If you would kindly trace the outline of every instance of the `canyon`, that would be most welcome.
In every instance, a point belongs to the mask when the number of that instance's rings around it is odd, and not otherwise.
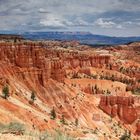
[[[84,138],[104,140],[106,136],[110,140],[117,140],[127,132],[131,132],[131,137],[134,139],[139,139],[140,133],[140,125],[139,121],[140,117],[140,101],[139,97],[140,91],[140,66],[139,59],[140,57],[138,51],[140,47],[140,43],[134,43],[123,46],[118,46],[103,48],[93,48],[86,45],[82,45],[76,41],[38,41],[22,40],[21,37],[19,41],[11,40],[8,42],[4,40],[0,42],[0,95],[1,93],[0,102],[0,123],[4,122],[7,124],[13,121],[19,122],[25,125],[29,131],[39,131],[40,133],[46,130],[53,133],[57,129],[75,138],[84,139]],[[6,85],[9,89],[9,97],[6,99],[3,98],[3,90]],[[53,108],[56,114],[56,119],[51,119],[51,114]],[[35,95],[35,100],[32,100],[32,91]],[[131,52],[134,57],[130,58]],[[60,123],[65,120],[65,123]]]

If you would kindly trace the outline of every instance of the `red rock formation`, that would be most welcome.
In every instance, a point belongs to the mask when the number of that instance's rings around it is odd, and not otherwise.
[[[51,78],[60,82],[63,82],[64,80],[65,74],[65,70],[63,69],[63,65],[62,61],[58,59],[59,60],[56,59],[52,61],[51,64]]]
[[[138,122],[136,126],[137,126],[136,133],[138,135],[140,135],[140,122]]]
[[[65,67],[73,68],[80,67],[96,67],[94,66],[99,67],[103,67],[104,65],[108,65],[110,61],[110,56],[95,55],[85,54],[80,53],[77,51],[70,51],[54,50],[56,51],[48,49],[47,49],[46,53],[45,51],[47,57],[51,57],[53,58],[58,57],[62,60]]]
[[[36,42],[22,42],[18,43],[0,43],[0,91],[6,83],[9,85],[10,93],[10,97],[6,100],[0,98],[0,117],[3,113],[3,109],[11,113],[14,119],[14,116],[28,124],[34,125],[41,130],[45,130],[50,127],[56,128],[56,124],[63,114],[68,122],[74,122],[75,118],[78,118],[80,123],[80,129],[84,126],[93,129],[98,126],[100,128],[99,124],[95,122],[92,118],[94,112],[98,113],[106,117],[106,115],[97,107],[99,95],[93,95],[96,94],[103,94],[104,92],[102,88],[97,90],[92,86],[93,82],[95,86],[97,80],[99,85],[104,86],[111,85],[112,81],[103,80],[103,78],[101,82],[100,79],[93,81],[88,81],[92,74],[91,67],[98,67],[98,69],[103,68],[101,71],[106,68],[110,66],[110,56],[97,55],[97,54],[84,51],[76,50],[75,48],[69,49],[65,49],[62,47],[67,47],[68,44],[64,42],[50,42],[46,44]],[[100,105],[99,105],[102,110],[113,117],[117,116],[125,123],[130,124],[134,122],[137,118],[137,112],[134,106],[134,100],[132,97],[128,97],[102,96],[101,98]],[[78,80],[88,74],[87,78],[83,79],[83,84],[81,81],[77,82],[70,82],[71,75],[66,77],[66,71],[73,73],[75,80]],[[50,121],[49,111],[54,105],[57,116],[57,120]],[[32,90],[35,90],[36,94],[36,99],[33,105],[30,104],[30,95]],[[110,126],[107,126],[105,121],[108,120],[105,118],[102,124],[104,125],[103,132],[111,131]],[[136,133],[139,134],[140,128],[138,123]],[[64,82],[64,79],[69,81],[64,84],[58,82]],[[74,47],[79,44],[74,43],[70,46]],[[69,86],[69,82],[70,83],[74,84],[74,86]],[[83,76],[79,77],[79,72]],[[112,84],[111,89],[114,88]],[[56,47],[59,46],[60,48]]]
[[[111,57],[107,56],[89,56],[84,54],[80,54],[76,52],[64,52],[60,50],[52,51],[54,50],[44,48],[39,46],[43,44],[27,42],[22,42],[24,43],[17,43],[13,45],[12,43],[0,43],[0,60],[5,61],[18,67],[23,68],[27,68],[29,69],[34,68],[33,73],[37,73],[35,75],[37,76],[42,86],[43,85],[44,86],[46,82],[49,78],[51,78],[60,82],[64,82],[65,73],[65,69],[64,71],[63,67],[69,67],[73,68],[80,67],[100,66],[104,64],[108,64]],[[28,70],[24,69],[24,71],[31,73],[31,69],[30,72]]]
[[[134,106],[133,107],[134,101],[133,97],[127,97],[111,96],[102,96],[100,102],[99,106],[102,110],[108,114],[113,117],[117,116],[124,122],[128,124],[130,124],[134,122],[137,119],[138,115],[137,117],[137,112]]]
[[[30,44],[30,43],[26,45],[22,44],[14,46],[13,47],[11,43],[7,44],[1,43],[0,46],[0,60],[6,61],[18,67],[23,69],[24,67],[24,73],[23,70],[19,70],[18,75],[20,72],[22,76],[26,78],[25,73],[29,75],[34,75],[34,79],[39,79],[40,83],[44,86],[46,81],[50,78],[52,78],[62,83],[65,75],[65,71],[63,69],[62,61],[60,60],[52,60],[48,59],[45,55],[45,50],[43,47],[35,46],[33,46],[37,44]],[[32,68],[34,69],[31,69]]]

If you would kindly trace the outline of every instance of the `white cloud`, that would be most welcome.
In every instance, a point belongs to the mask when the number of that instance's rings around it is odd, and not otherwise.
[[[89,23],[81,18],[82,17],[77,17],[74,21],[74,25],[81,26],[89,26],[91,24]]]
[[[95,21],[95,25],[99,26],[103,28],[111,28],[115,25],[116,25],[114,22],[110,21],[105,21],[101,18],[100,18]]]
[[[81,18],[82,17],[77,17],[77,18],[73,20],[69,20],[61,16],[55,15],[51,13],[50,13],[46,15],[45,16],[45,17],[40,20],[40,23],[41,25],[51,27],[49,26],[54,27],[64,27],[68,26],[66,27],[73,26],[85,26],[94,25],[90,23],[89,23]]]
[[[102,28],[110,28],[123,29],[124,27],[120,24],[118,24],[114,22],[109,19],[104,18],[101,18],[97,19],[94,23],[94,25],[99,26]]]
[[[49,13],[46,9],[42,8],[40,8],[39,7],[38,12],[43,13]]]
[[[56,17],[55,15],[49,14],[48,14],[45,19],[41,19],[40,22],[41,25],[48,27],[63,27],[66,25],[62,22],[65,22],[60,18]]]
[[[69,21],[65,19],[66,20],[62,22],[67,26],[74,26],[73,22]]]

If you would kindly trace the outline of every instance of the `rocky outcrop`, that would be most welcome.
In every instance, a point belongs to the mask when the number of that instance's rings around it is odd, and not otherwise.
[[[100,67],[107,66],[110,62],[110,58],[111,60],[110,56],[106,55],[98,55],[94,54],[94,55],[84,53],[78,51],[66,50],[67,51],[61,50],[57,50],[49,49],[47,48],[45,53],[46,57],[59,57],[63,62],[65,68],[75,68],[79,67],[83,68],[88,67]]]
[[[54,59],[52,60],[45,56],[45,49],[37,44],[16,44],[14,45],[10,43],[1,43],[0,46],[0,60],[8,63],[15,66],[15,68],[18,67],[17,71],[16,72],[18,77],[22,77],[24,81],[25,78],[23,77],[28,77],[33,76],[34,81],[39,81],[41,85],[43,85],[44,86],[46,82],[49,78],[53,78],[53,79],[58,81],[62,83],[65,75],[65,71],[63,69],[62,61],[58,59]],[[28,75],[30,76],[27,76]]]
[[[136,132],[137,135],[140,135],[140,122],[138,122],[136,126],[137,127]]]
[[[100,102],[99,107],[105,112],[109,115],[113,117],[118,116],[123,122],[127,124],[131,124],[136,120],[138,116],[137,117],[137,112],[134,106],[133,107],[134,102],[134,98],[133,97],[129,97],[113,96],[102,96]]]
[[[59,57],[58,59],[53,59],[51,62],[51,78],[60,82],[63,82],[64,80],[65,74],[65,70],[63,69],[63,65],[64,66],[62,61],[60,59],[59,61]]]
[[[74,56],[71,58],[67,58],[64,60],[64,64],[67,64],[67,66],[75,68],[78,67],[84,68],[85,67],[103,67],[103,66],[108,64],[110,59],[110,57],[108,56],[90,56],[90,58],[87,54],[87,56],[83,55],[76,55],[78,56]]]
[[[112,123],[108,124],[108,116],[97,107],[101,94],[112,95],[116,92],[118,96],[102,96],[99,106],[106,113],[113,117],[117,116],[117,120],[120,118],[124,123],[129,124],[134,123],[129,125],[130,129],[134,127],[134,132],[139,135],[139,124],[137,124],[137,131],[136,129],[134,121],[136,122],[138,112],[140,109],[135,107],[139,105],[138,100],[134,107],[134,101],[137,101],[132,97],[120,97],[125,91],[126,85],[122,84],[123,80],[116,80],[120,77],[115,74],[110,64],[110,55],[100,55],[91,49],[87,50],[74,49],[78,44],[74,42],[71,44],[64,42],[54,41],[47,43],[35,41],[34,42],[30,41],[22,42],[23,41],[15,43],[11,42],[0,43],[0,92],[6,84],[9,86],[10,96],[6,100],[0,97],[0,122],[7,120],[10,121],[12,115],[13,120],[17,118],[34,128],[33,129],[37,128],[42,131],[47,129],[64,128],[58,122],[64,114],[66,122],[68,122],[67,129],[70,133],[70,129],[76,131],[72,128],[76,118],[80,125],[74,128],[78,129],[82,132],[96,129],[106,133],[106,137],[112,135],[117,136],[115,131],[113,135],[112,127],[116,121],[115,119],[112,119]],[[55,120],[51,120],[50,113],[52,108],[55,108],[57,119]],[[35,94],[35,99],[33,103],[32,101],[31,95],[34,90]],[[92,118],[98,118],[102,119],[102,127],[97,121],[97,119]],[[113,80],[109,79],[107,76],[112,76]],[[109,72],[104,75],[106,68]],[[120,129],[124,129],[122,122]],[[100,74],[105,77],[100,78]],[[127,79],[129,84],[131,79]],[[59,82],[64,82],[63,84]],[[11,115],[6,115],[10,113]]]
[[[40,83],[44,86],[46,82],[49,78],[51,78],[60,82],[63,82],[65,77],[65,68],[87,67],[101,66],[106,65],[109,63],[110,57],[108,56],[93,56],[85,54],[84,54],[74,51],[53,50],[53,48],[47,48],[42,46],[44,45],[40,43],[26,42],[22,42],[18,43],[0,43],[0,60],[12,65],[13,65],[22,69],[24,68],[24,71],[22,74],[27,73],[31,75],[35,75],[36,79],[39,79]],[[23,70],[19,70],[21,71],[17,73],[21,73]]]

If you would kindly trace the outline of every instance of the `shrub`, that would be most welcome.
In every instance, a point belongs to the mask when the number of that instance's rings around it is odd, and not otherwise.
[[[0,124],[0,132],[3,133],[8,133],[19,134],[20,135],[24,133],[25,131],[25,126],[22,124],[18,122],[10,122],[9,124],[3,125],[5,124]]]
[[[107,89],[106,93],[109,94],[111,94],[111,92]]]
[[[20,132],[18,131],[23,132],[25,131],[24,125],[20,123],[16,122],[11,122],[8,126],[9,131],[17,131]]]
[[[56,136],[55,134],[54,140],[73,140],[75,139],[71,137],[66,134],[63,133],[59,131],[57,131]]]
[[[49,136],[47,131],[45,131],[41,133],[39,137],[39,140],[47,140],[47,139]]]

